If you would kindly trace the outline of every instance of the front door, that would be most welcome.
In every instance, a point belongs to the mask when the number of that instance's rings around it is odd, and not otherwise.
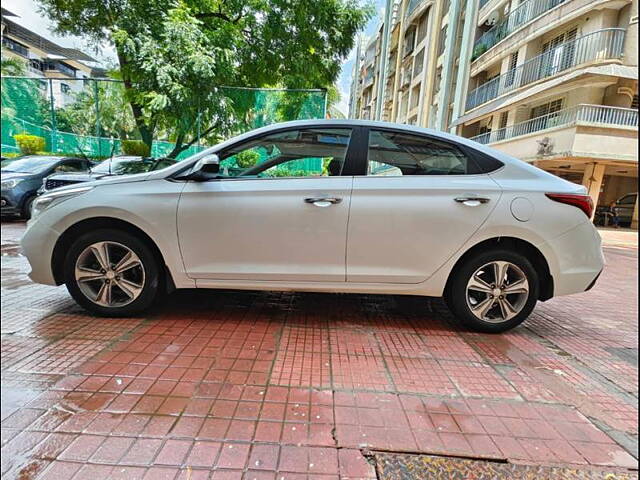
[[[465,153],[452,144],[424,136],[392,131],[372,129],[369,134],[367,175],[354,178],[348,233],[347,264],[347,281],[365,283],[419,283],[425,281],[461,247],[484,222],[497,203],[501,193],[496,183],[481,171],[481,167]]]
[[[221,160],[221,177],[204,182],[188,182],[181,196],[177,215],[179,243],[187,274],[195,279],[277,281],[345,281],[345,251],[350,198],[353,177],[341,176],[346,159],[351,130],[347,128],[302,128],[283,131],[237,144],[218,154]]]

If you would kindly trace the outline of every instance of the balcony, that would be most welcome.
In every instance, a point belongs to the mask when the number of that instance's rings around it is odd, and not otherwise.
[[[466,104],[467,111],[498,97],[539,80],[550,77],[579,65],[598,60],[610,60],[619,59],[623,53],[625,33],[624,29],[613,28],[597,31],[583,36],[552,49],[525,62],[519,66],[479,86],[468,94]]]
[[[548,11],[564,2],[566,0],[528,0],[520,5],[484,34],[475,42],[472,57],[472,62],[509,35],[524,25]]]
[[[638,110],[634,109],[585,104],[555,112],[470,138],[480,144],[488,144],[503,141],[553,128],[580,125],[588,125],[608,128],[627,127],[635,129],[638,127]]]

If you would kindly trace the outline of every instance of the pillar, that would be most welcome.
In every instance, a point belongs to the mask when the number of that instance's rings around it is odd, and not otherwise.
[[[582,183],[587,189],[593,201],[594,206],[597,206],[604,175],[606,165],[595,162],[586,164],[584,173]]]
[[[639,208],[639,204],[638,200],[639,200],[638,196],[636,196],[636,200],[632,217],[631,226],[632,229],[638,230],[638,226]]]

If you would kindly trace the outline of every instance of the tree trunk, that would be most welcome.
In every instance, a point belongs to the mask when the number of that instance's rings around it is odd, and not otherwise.
[[[182,144],[185,136],[184,132],[180,132],[176,138],[175,145],[171,152],[167,156],[168,158],[175,159],[180,153],[188,148],[189,144]]]

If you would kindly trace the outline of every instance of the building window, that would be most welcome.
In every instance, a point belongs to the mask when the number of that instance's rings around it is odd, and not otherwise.
[[[2,46],[24,57],[28,57],[29,51],[28,47],[10,38],[3,36],[2,39]]]
[[[502,140],[505,138],[507,122],[508,120],[508,111],[506,111],[501,113],[499,120],[498,130],[496,132],[496,141]]]
[[[563,99],[558,99],[551,102],[541,105],[535,107],[531,109],[530,119],[532,119],[557,112],[562,110]]]
[[[411,53],[412,53],[415,45],[416,31],[415,27],[412,27],[406,32],[405,37],[404,49],[403,53],[405,57]]]
[[[447,29],[447,25],[441,29],[441,30],[439,38],[438,51],[437,55],[439,56],[444,53],[445,48],[446,44]]]
[[[421,49],[419,53],[415,56],[413,70],[413,78],[415,78],[421,73],[423,69],[424,58],[425,48]]]
[[[44,70],[44,67],[41,61],[36,59],[31,59],[29,62],[30,69],[31,68],[35,70],[42,71]]]
[[[639,105],[638,94],[635,94],[633,97],[631,105],[631,108],[636,109],[638,109]]]
[[[428,32],[428,24],[430,8],[421,16],[418,23],[417,38],[418,45],[426,36]]]
[[[515,78],[515,69],[517,65],[518,59],[518,51],[517,51],[511,55],[509,60],[508,71],[505,80],[505,86],[509,86],[513,85]]]
[[[69,85],[64,83],[61,83],[60,86],[61,92],[65,94],[69,94],[71,91],[71,89]]]

